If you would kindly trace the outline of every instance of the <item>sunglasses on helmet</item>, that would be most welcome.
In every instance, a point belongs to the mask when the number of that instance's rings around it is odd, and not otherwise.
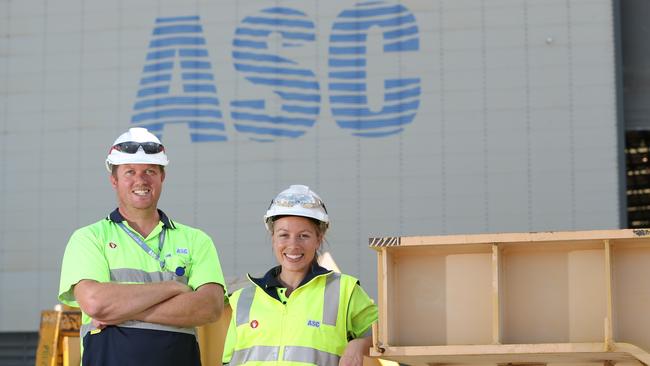
[[[125,153],[130,154],[135,154],[141,146],[146,154],[156,154],[165,151],[164,146],[161,144],[154,142],[139,142],[129,141],[127,142],[123,142],[112,146],[111,151],[114,150]]]
[[[310,195],[302,194],[290,193],[285,194],[281,194],[271,201],[271,205],[276,204],[274,205],[285,207],[294,207],[299,205],[304,208],[315,208],[322,207],[327,214],[327,210],[323,202],[319,199]]]

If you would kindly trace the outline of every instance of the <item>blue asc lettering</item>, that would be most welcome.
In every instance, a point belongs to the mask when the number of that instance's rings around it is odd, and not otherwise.
[[[265,8],[244,18],[235,29],[231,54],[236,72],[257,88],[263,88],[272,92],[273,101],[261,97],[233,100],[228,104],[233,131],[255,141],[266,142],[302,136],[315,125],[321,113],[321,87],[317,74],[299,61],[286,56],[287,51],[316,46],[316,25],[305,12],[293,8],[276,6]],[[373,108],[369,102],[368,65],[373,62],[368,52],[369,35],[372,28],[381,30],[382,48],[384,55],[395,55],[406,61],[405,53],[419,51],[420,36],[415,16],[404,4],[385,1],[369,1],[359,3],[339,13],[332,25],[327,58],[329,98],[332,115],[339,127],[357,137],[374,138],[398,134],[414,120],[420,103],[420,77],[396,77],[383,79],[383,103],[380,108]],[[186,124],[192,142],[210,142],[227,141],[229,133],[218,95],[200,16],[157,17],[149,45],[131,120],[132,124],[148,128],[162,138],[166,124]]]
[[[302,48],[311,43],[315,43],[315,25],[303,12],[289,8],[279,7],[266,8],[255,15],[246,17],[236,29],[232,53],[235,69],[244,75],[247,80],[258,86],[271,89],[279,98],[281,105],[276,113],[267,110],[267,102],[263,99],[236,100],[231,102],[231,115],[237,132],[247,134],[251,139],[261,141],[272,141],[277,137],[286,137],[295,138],[301,136],[314,125],[320,112],[320,87],[314,72],[302,66],[296,61],[282,56],[268,42],[270,33],[280,34],[283,47]]]
[[[148,50],[131,122],[148,129],[162,138],[164,125],[179,123],[187,124],[192,142],[217,141],[225,141],[227,137],[211,65],[208,59],[208,52],[199,16],[157,18]],[[182,90],[172,91],[172,77],[178,77],[179,65]]]

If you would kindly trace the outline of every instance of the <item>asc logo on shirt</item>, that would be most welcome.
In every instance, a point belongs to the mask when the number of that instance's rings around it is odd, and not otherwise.
[[[320,322],[318,321],[312,320],[308,320],[307,325],[311,327],[319,328],[320,326]]]

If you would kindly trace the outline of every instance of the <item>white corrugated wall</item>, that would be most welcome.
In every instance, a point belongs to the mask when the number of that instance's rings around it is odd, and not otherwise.
[[[0,15],[0,331],[36,330],[40,311],[56,304],[60,262],[67,239],[75,228],[99,220],[117,205],[102,163],[112,139],[131,125],[135,103],[149,98],[139,95],[157,19],[197,16],[209,64],[219,105],[222,141],[192,141],[190,133],[196,132],[186,123],[167,123],[160,132],[171,159],[161,206],[173,219],[205,229],[215,240],[227,277],[261,273],[274,264],[270,245],[261,221],[271,197],[291,183],[306,183],[323,196],[333,221],[327,244],[342,271],[358,276],[369,293],[376,294],[375,253],[367,248],[367,237],[376,236],[617,228],[620,221],[618,146],[612,1],[439,0],[360,3],[349,1],[270,1],[240,2],[231,0],[163,1],[1,0]],[[304,74],[288,78],[318,84],[310,93],[319,97],[301,106],[312,110],[298,137],[260,142],[237,130],[234,101],[262,99],[268,115],[281,114],[283,100],[267,85],[247,79],[263,71],[236,71],[234,51],[246,51],[250,44],[234,43],[235,39],[255,40],[255,36],[235,34],[239,27],[268,31],[263,23],[250,25],[244,20],[264,16],[269,8],[291,9],[281,14],[304,21],[313,37],[284,42],[276,31],[269,34],[266,52],[292,60]],[[332,59],[357,57],[339,49],[332,35],[347,35],[343,22],[363,21],[361,9],[376,9],[376,25],[349,35],[362,37],[364,65],[356,70],[366,91],[340,91]],[[347,119],[338,98],[351,95],[365,96],[370,116],[404,123],[403,130],[381,137],[360,137],[336,123]],[[417,47],[404,45],[404,52],[385,52],[381,45],[393,30],[417,26]],[[417,80],[418,89],[396,86],[393,99],[384,101],[385,79]],[[177,58],[169,93],[184,94]],[[408,114],[400,107],[416,113],[411,121],[394,117]]]

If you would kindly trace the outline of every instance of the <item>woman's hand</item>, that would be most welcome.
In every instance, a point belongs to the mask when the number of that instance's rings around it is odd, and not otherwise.
[[[339,366],[362,366],[364,355],[369,355],[369,350],[372,345],[372,336],[367,336],[369,337],[355,339],[350,341],[347,346],[344,352],[339,361]]]

